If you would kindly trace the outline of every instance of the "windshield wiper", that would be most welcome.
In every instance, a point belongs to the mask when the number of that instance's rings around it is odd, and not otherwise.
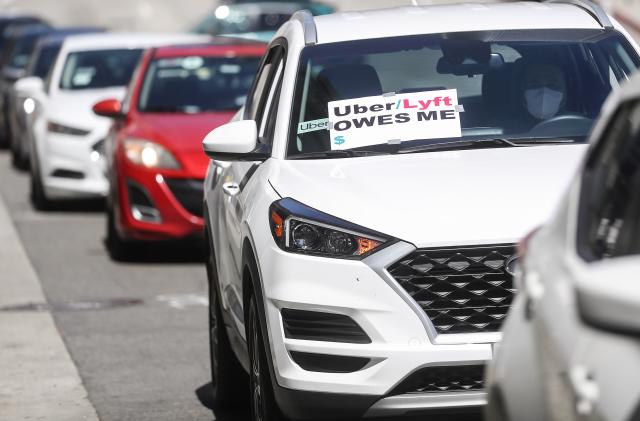
[[[144,110],[144,112],[157,113],[182,113],[184,112],[182,108],[181,107],[171,106],[153,106],[155,107],[150,107]]]
[[[289,156],[288,159],[294,160],[317,159],[349,158],[352,157],[360,157],[376,155],[389,154],[387,151],[375,150],[366,150],[350,149],[348,150],[334,150],[311,152]]]
[[[469,140],[442,142],[402,148],[396,152],[399,154],[437,151],[447,151],[473,149],[503,147],[517,147],[526,146],[504,138],[490,138],[486,139]]]

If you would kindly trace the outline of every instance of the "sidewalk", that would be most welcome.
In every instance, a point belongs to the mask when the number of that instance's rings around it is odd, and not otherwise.
[[[0,419],[13,421],[24,420],[72,421],[80,420],[97,421],[98,417],[87,397],[87,393],[55,325],[51,314],[47,311],[11,311],[15,306],[46,303],[38,278],[24,250],[2,198],[0,195]]]

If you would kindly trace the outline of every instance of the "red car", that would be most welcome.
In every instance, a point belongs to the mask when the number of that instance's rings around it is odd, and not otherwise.
[[[110,255],[116,260],[128,258],[134,245],[142,241],[154,241],[200,237],[203,231],[203,182],[209,161],[201,147],[201,141],[209,131],[227,122],[244,103],[245,97],[250,88],[265,46],[261,44],[231,39],[204,45],[174,46],[151,49],[145,53],[131,83],[128,95],[122,103],[111,98],[96,104],[93,109],[96,114],[113,118],[115,122],[105,143],[106,169],[111,186],[107,201],[108,218],[107,245]]]

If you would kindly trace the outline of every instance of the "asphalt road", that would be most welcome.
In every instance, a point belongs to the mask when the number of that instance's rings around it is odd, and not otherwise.
[[[211,413],[209,397],[210,387],[206,310],[206,280],[200,247],[148,247],[139,262],[116,264],[109,259],[103,243],[105,220],[101,202],[87,202],[65,206],[57,211],[42,213],[33,210],[28,199],[29,177],[12,169],[7,152],[0,150],[0,192],[43,288],[59,331],[78,369],[91,401],[102,421],[121,420],[213,420],[244,421],[249,419],[246,411],[231,413]],[[462,421],[460,416],[445,419]],[[479,416],[463,418],[478,421]]]

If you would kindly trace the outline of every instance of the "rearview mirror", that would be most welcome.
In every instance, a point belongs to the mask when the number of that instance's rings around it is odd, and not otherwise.
[[[203,141],[203,148],[205,153],[212,159],[222,161],[265,161],[269,156],[268,150],[263,144],[258,144],[257,128],[255,120],[242,120],[230,122],[213,130],[207,135]]]
[[[580,316],[585,323],[593,327],[609,331],[634,335],[640,335],[640,285],[638,281],[638,274],[640,267],[640,257],[620,257],[605,261],[591,264],[589,269],[577,280],[576,290],[578,309]]]
[[[42,79],[35,76],[30,76],[32,77],[27,77],[17,80],[14,86],[16,92],[21,92],[27,94],[33,94],[44,91],[44,83]]]
[[[466,58],[459,63],[453,63],[445,57],[441,57],[438,61],[436,71],[440,74],[452,74],[458,76],[471,76],[488,73],[491,71],[499,69],[503,67],[505,62],[501,54],[497,53],[491,53],[486,62],[478,61],[471,58]]]
[[[116,99],[107,99],[96,103],[93,107],[93,112],[97,115],[110,118],[117,119],[123,118],[125,116],[122,112],[122,106],[120,101]]]

